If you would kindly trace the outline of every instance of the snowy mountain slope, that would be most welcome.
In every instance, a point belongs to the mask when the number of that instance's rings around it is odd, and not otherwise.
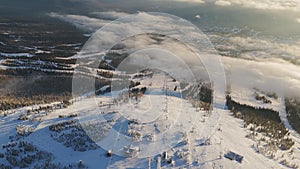
[[[124,95],[115,95],[127,91],[107,93],[94,97],[85,97],[73,100],[73,104],[66,108],[58,108],[43,115],[40,121],[18,120],[19,115],[34,107],[17,109],[9,115],[0,117],[1,135],[0,139],[2,146],[22,140],[30,143],[35,146],[37,150],[50,153],[53,157],[51,164],[58,164],[65,166],[82,163],[89,168],[156,168],[160,166],[164,168],[280,168],[287,168],[280,163],[284,160],[297,163],[299,159],[299,136],[291,134],[292,138],[296,143],[293,147],[293,158],[288,155],[290,151],[279,151],[274,159],[268,158],[255,150],[256,141],[245,137],[250,133],[249,128],[244,128],[243,121],[233,117],[231,111],[220,108],[214,108],[217,114],[211,113],[198,107],[194,107],[189,100],[181,98],[179,83],[164,74],[157,73],[152,76],[135,77],[134,81],[141,83],[130,90],[146,87],[144,94],[133,92],[129,98]],[[253,90],[243,90],[236,93],[232,92],[233,98],[239,101],[250,105],[271,107],[284,113],[283,104],[280,99],[272,100],[272,104],[263,104],[253,98]],[[85,149],[78,151],[77,146],[81,147],[89,144],[87,140],[83,145],[78,138],[70,136],[81,134],[81,128],[85,130],[86,134],[99,145],[93,149]],[[32,126],[34,130],[31,134],[8,139],[9,135],[16,135],[16,125]],[[229,150],[245,157],[241,163],[223,157]],[[12,165],[4,158],[0,158],[0,165]],[[98,128],[89,128],[90,122],[99,123]],[[2,147],[0,153],[6,154],[10,149]],[[107,149],[112,150],[113,156],[107,156]],[[127,150],[138,150],[128,155]],[[31,168],[39,162],[35,162],[26,168]],[[66,148],[66,144],[70,138],[70,146]],[[56,132],[50,129],[54,127],[58,127]],[[65,140],[58,141],[60,137]],[[87,137],[82,134],[82,138]]]

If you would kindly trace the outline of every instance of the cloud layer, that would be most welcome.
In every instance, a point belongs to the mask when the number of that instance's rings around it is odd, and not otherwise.
[[[222,6],[239,6],[249,8],[263,9],[280,10],[295,10],[295,11],[300,9],[300,1],[296,0],[167,0],[169,1],[178,2],[195,3],[199,4],[210,3],[214,3],[215,5]]]
[[[193,3],[198,3],[202,4],[205,3],[205,0],[168,0],[166,1],[180,2]]]
[[[300,67],[296,65],[300,58],[300,42],[292,44],[284,43],[280,43],[275,41],[250,37],[234,36],[225,37],[219,34],[209,35],[209,36],[214,42],[219,51],[228,52],[235,52],[239,53],[238,58],[226,57],[222,57],[222,61],[225,67],[228,82],[233,86],[237,86],[245,88],[251,88],[256,87],[266,91],[276,92],[282,95],[300,95]],[[131,38],[123,43],[129,48],[155,48],[159,47],[181,56],[183,58],[188,62],[193,63],[192,52],[183,45],[171,39],[160,37],[160,38],[148,36],[140,36],[135,38]],[[92,29],[95,31],[109,21],[99,19],[91,18],[85,16],[73,15],[61,15],[52,13],[51,16],[59,18],[68,22],[72,23],[82,29]],[[137,25],[143,22],[140,22],[144,20],[162,22],[168,22],[165,17],[157,17],[144,13],[140,13],[141,20],[137,22]],[[101,37],[108,40],[114,41],[117,36],[114,32],[118,32],[118,28],[116,24],[115,30],[108,31],[106,34],[102,34]],[[160,29],[167,32],[171,24],[161,24]],[[133,25],[130,30],[132,33],[140,31],[138,26]],[[188,36],[193,36],[191,29],[187,27],[185,32]],[[106,13],[116,17],[121,15],[112,12]]]
[[[230,1],[222,0],[217,0],[216,2],[215,0],[215,5],[224,6],[230,6],[231,4],[231,2]]]
[[[104,11],[102,12],[92,12],[91,14],[97,17],[108,19],[117,19],[121,17],[124,17],[130,14],[125,12],[109,11]]]
[[[68,22],[72,24],[78,28],[85,31],[92,32],[93,32],[100,28],[106,24],[110,22],[111,21],[101,20],[103,19],[91,18],[86,16],[78,15],[71,15],[67,14],[67,15],[55,13],[49,13],[49,16],[60,19],[64,21]]]
[[[226,68],[226,73],[228,81],[232,87],[233,91],[235,87],[242,88],[246,88],[251,89],[255,87],[268,92],[275,92],[283,96],[289,96],[298,97],[300,93],[300,74],[297,72],[300,72],[300,68],[297,66],[287,62],[283,61],[279,61],[275,62],[271,60],[256,61],[252,61],[234,58],[222,57],[222,61]]]
[[[218,0],[214,3],[217,5],[223,5],[221,6],[227,5],[225,6],[232,5],[236,5],[249,8],[264,9],[286,10],[289,9],[295,10],[299,10],[299,1],[295,0]]]
[[[278,59],[282,59],[297,65],[300,65],[300,41],[282,42],[275,40],[265,39],[257,37],[251,37],[231,36],[209,35],[210,39],[212,40],[216,47],[220,52],[220,54],[227,56],[232,56],[241,58],[249,60],[256,60],[269,59],[273,58],[274,60]]]

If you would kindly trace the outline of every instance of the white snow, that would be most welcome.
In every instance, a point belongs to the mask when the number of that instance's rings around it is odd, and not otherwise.
[[[7,57],[33,57],[34,55],[27,53],[6,53],[0,52],[0,55]]]
[[[161,158],[161,168],[266,168],[287,168],[279,163],[281,160],[290,158],[286,157],[275,159],[270,159],[258,153],[253,149],[254,141],[245,137],[249,132],[247,128],[243,128],[243,121],[232,116],[229,110],[225,110],[220,107],[215,107],[215,113],[211,114],[193,107],[188,100],[183,100],[180,96],[180,90],[173,91],[174,87],[179,84],[171,78],[158,73],[150,77],[145,77],[134,79],[142,84],[136,87],[147,87],[146,93],[137,100],[133,98],[127,102],[120,100],[117,105],[114,100],[116,96],[109,93],[95,97],[84,97],[80,99],[74,99],[75,103],[64,109],[58,109],[44,117],[41,123],[35,124],[35,131],[25,139],[40,149],[52,153],[55,158],[53,162],[59,162],[65,165],[76,163],[80,160],[90,168],[149,168],[157,168],[157,159],[159,153],[167,152],[168,156],[172,156],[174,161],[173,166]],[[103,129],[107,129],[107,135],[101,138],[97,143],[103,147],[98,149],[82,152],[75,151],[71,148],[67,148],[62,144],[55,141],[50,135],[49,126],[67,120],[57,117],[60,115],[67,115],[73,113],[80,115],[76,118],[81,123],[92,121],[104,122]],[[284,103],[282,99],[272,100],[272,104],[265,104],[256,100],[253,96],[254,89],[237,89],[231,92],[233,98],[239,102],[248,104],[254,106],[259,106],[278,110],[283,121],[290,130],[285,114]],[[28,109],[29,108],[15,109],[16,113],[4,117],[0,117],[0,144],[5,144],[9,141],[8,136],[14,134],[16,125],[33,125],[28,121],[17,121],[18,115]],[[232,151],[244,156],[244,160],[240,163],[224,158],[224,154],[228,151]],[[296,142],[294,150],[294,158],[293,162],[299,162],[299,136],[292,133],[292,137]],[[125,158],[124,150],[137,150],[137,158]],[[142,137],[134,141],[128,134],[140,133]],[[123,154],[123,157],[115,155],[108,157],[105,155],[108,149],[113,151],[113,154]],[[127,124],[134,119],[138,120],[139,124]],[[93,132],[100,130],[96,128],[86,133],[93,135]],[[146,139],[150,135],[154,135],[153,140]],[[104,85],[103,90],[108,87]]]

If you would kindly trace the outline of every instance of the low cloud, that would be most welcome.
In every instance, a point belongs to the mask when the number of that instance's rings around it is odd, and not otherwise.
[[[234,5],[249,8],[263,9],[278,10],[299,10],[300,8],[300,2],[297,0],[257,0],[217,0],[216,3],[215,4],[224,6],[225,5]],[[220,2],[218,3],[217,3],[218,1]]]
[[[121,17],[123,17],[131,14],[128,13],[115,11],[105,11],[103,12],[92,12],[91,14],[102,19],[117,19]]]
[[[242,88],[246,88],[251,89],[255,87],[268,92],[275,92],[283,96],[299,96],[300,92],[300,74],[297,72],[300,72],[300,68],[297,66],[279,59],[277,61],[271,60],[256,61],[252,61],[234,58],[222,57],[222,61],[226,68],[226,72],[228,81],[232,86],[233,91],[235,87]]]
[[[197,3],[201,4],[205,3],[205,0],[165,0],[168,1],[181,2],[193,3]]]
[[[221,35],[211,35],[210,37],[221,42],[216,44],[217,48],[223,48],[223,51],[229,50],[234,51],[247,51],[238,55],[238,58],[224,57],[220,57],[225,67],[228,82],[233,86],[238,86],[244,88],[251,88],[256,87],[262,90],[276,92],[281,95],[287,95],[291,96],[300,95],[300,67],[291,61],[300,58],[299,54],[300,50],[299,43],[289,44],[285,44],[272,41],[248,37],[231,36],[226,39],[217,39],[220,38],[225,38]],[[131,37],[123,42],[127,48],[161,48],[174,53],[184,59],[184,61],[192,65],[196,56],[192,56],[192,51],[184,45],[173,39],[161,37],[160,38],[148,36]],[[161,16],[155,16],[145,13],[139,13],[139,20],[132,20],[131,23],[121,25],[129,28],[127,34],[134,34],[143,33],[142,29],[150,28],[153,22],[160,26],[159,28],[162,32],[162,34],[168,34],[171,28],[174,24],[167,17]],[[60,15],[51,13],[51,15],[71,23],[85,29],[91,27],[94,29],[99,28],[110,21],[75,15]],[[118,38],[120,31],[120,25],[115,23],[110,26],[111,30],[105,30],[103,34],[99,34],[100,37],[105,39],[108,44],[98,44],[91,47],[96,49],[100,46],[104,46],[113,42],[119,42]],[[193,37],[193,29],[185,25],[183,32],[177,32],[180,34],[186,34],[187,37]],[[174,27],[172,29],[176,30],[178,28]],[[202,72],[206,73],[203,69]],[[146,21],[149,21],[148,25]]]
[[[230,6],[231,4],[231,2],[224,0],[217,0],[215,3],[215,5],[222,6]]]
[[[298,65],[300,64],[300,41],[285,42],[285,43],[279,41],[273,40],[268,39],[268,40],[257,37],[249,37],[231,36],[213,35],[208,36],[213,42],[215,46],[220,52],[222,54],[227,55],[227,53],[231,53],[228,55],[234,55],[237,57],[249,60],[254,60],[274,58],[279,58],[292,63]]]
[[[64,21],[68,22],[72,24],[78,28],[85,31],[90,32],[94,32],[99,29],[106,24],[110,22],[110,21],[103,20],[95,18],[91,18],[86,16],[78,15],[67,15],[55,13],[49,13],[49,16],[60,19]]]
[[[247,8],[265,9],[274,10],[292,10],[296,11],[300,9],[300,2],[297,0],[167,0],[170,1],[178,2],[195,3],[199,4],[210,3],[214,3],[215,5],[222,6],[228,6],[232,5],[239,6]]]
[[[232,90],[237,88],[248,89],[258,88],[264,91],[269,92],[275,92],[281,96],[291,96],[296,97],[300,95],[300,67],[286,60],[279,58],[275,58],[270,55],[264,58],[249,59],[226,57],[220,57],[225,69],[226,76],[228,85],[232,86]],[[181,58],[185,58],[184,61],[190,66],[194,67],[198,66],[200,70],[196,72],[201,76],[207,80],[207,75],[205,71],[205,65],[199,65],[199,62],[194,64],[193,61],[196,57],[191,50],[190,50],[184,45],[171,39],[166,38],[159,44],[156,43],[156,41],[149,37],[150,36],[143,36],[135,37],[123,42],[130,48],[141,48],[145,47],[154,48],[161,48],[170,51],[175,54]]]

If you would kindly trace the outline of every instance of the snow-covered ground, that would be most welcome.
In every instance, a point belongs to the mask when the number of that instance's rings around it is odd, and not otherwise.
[[[34,145],[37,149],[51,153],[54,157],[52,163],[59,163],[65,166],[81,161],[90,168],[156,168],[160,167],[165,168],[208,168],[287,168],[279,162],[285,159],[292,160],[288,157],[288,151],[282,152],[283,156],[276,159],[271,159],[255,151],[253,147],[256,141],[246,138],[250,129],[244,128],[243,121],[233,117],[230,111],[218,107],[214,108],[214,112],[210,113],[195,107],[187,100],[181,99],[180,88],[175,90],[176,86],[179,87],[179,83],[163,74],[158,73],[151,76],[146,76],[134,79],[134,81],[142,83],[134,88],[147,87],[146,93],[137,97],[119,99],[110,93],[94,97],[88,97],[72,100],[76,102],[66,108],[56,109],[42,117],[41,121],[24,121],[18,120],[19,115],[34,107],[29,107],[13,110],[11,114],[0,117],[0,144],[4,145],[10,142],[9,136],[16,134],[16,126],[21,125],[31,126],[35,129],[32,134],[21,139]],[[82,125],[88,135],[99,145],[98,149],[85,151],[75,151],[72,147],[68,147],[52,138],[49,127],[70,120],[75,120]],[[291,137],[295,142],[292,162],[299,164],[300,160],[299,151],[299,135],[292,130],[286,119],[283,98],[273,99],[271,104],[266,104],[256,100],[252,93],[256,90],[241,89],[232,91],[231,95],[234,100],[257,107],[271,108],[280,112],[280,116],[285,125],[291,132]],[[242,163],[223,157],[229,150],[244,156]],[[95,121],[104,125],[99,128],[88,128],[88,121]],[[9,164],[4,158],[0,159],[0,164]],[[108,150],[112,150],[113,156],[106,156]],[[0,147],[0,153],[4,153],[6,149]],[[159,154],[168,154],[168,159],[163,155],[159,158]],[[70,114],[77,114],[77,117],[69,117]],[[96,135],[102,130],[101,136]],[[65,118],[58,117],[65,115]]]
[[[34,55],[27,53],[6,53],[0,52],[0,55],[7,57],[33,57]]]
[[[233,99],[234,100],[239,102],[239,103],[248,105],[256,107],[271,109],[279,112],[279,116],[285,127],[289,130],[290,134],[290,138],[292,138],[295,143],[295,144],[292,149],[297,151],[293,151],[293,160],[295,164],[300,164],[300,136],[291,126],[288,121],[287,116],[285,105],[285,100],[284,96],[280,96],[279,95],[277,99],[270,97],[269,97],[264,93],[255,89],[250,89],[234,86],[234,90],[232,90],[231,95]],[[264,96],[268,99],[271,100],[271,103],[264,103],[263,101],[257,100],[255,98],[255,93],[259,93],[260,95]],[[283,153],[284,155],[284,152],[280,152]]]

